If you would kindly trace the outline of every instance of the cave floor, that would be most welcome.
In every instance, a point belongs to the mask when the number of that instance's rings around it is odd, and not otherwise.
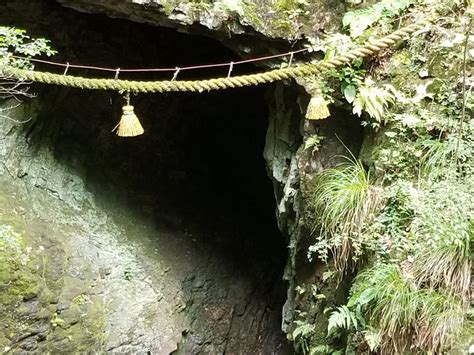
[[[222,246],[202,242],[205,235],[196,235],[191,231],[157,225],[154,220],[124,205],[91,199],[82,203],[80,210],[70,207],[49,191],[16,180],[3,178],[0,190],[0,244],[3,248],[2,273],[2,304],[7,311],[0,319],[3,327],[8,330],[0,338],[0,343],[5,349],[58,352],[70,352],[100,350],[117,352],[186,353],[245,353],[251,349],[280,353],[284,346],[279,327],[281,308],[281,288],[271,282],[279,277],[278,272],[268,281],[268,270],[251,268],[252,261],[240,260],[242,265],[236,265],[232,258],[218,250]]]

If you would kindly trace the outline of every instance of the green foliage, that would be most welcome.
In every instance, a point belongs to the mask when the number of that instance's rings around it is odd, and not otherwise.
[[[4,65],[8,65],[24,69],[33,69],[34,66],[29,59],[35,56],[42,55],[52,56],[57,52],[50,48],[50,42],[43,38],[34,39],[27,35],[24,30],[8,27],[0,26],[0,66]],[[0,84],[0,99],[16,98],[18,102],[18,96],[23,96],[30,97],[34,95],[29,94],[27,88],[22,87],[22,82],[14,80],[0,73],[0,78],[2,82]],[[26,58],[24,59],[14,58],[14,54]],[[2,114],[6,110],[1,110],[0,117],[8,117]]]
[[[345,242],[352,253],[345,253],[346,260],[365,260],[358,263],[358,272],[346,304],[338,304],[330,316],[328,343],[333,344],[339,339],[346,345],[346,353],[369,350],[378,353],[439,353],[459,350],[450,347],[472,341],[472,329],[469,325],[471,292],[470,288],[474,241],[474,97],[470,94],[468,77],[465,120],[461,131],[460,122],[463,106],[462,49],[465,18],[452,12],[460,2],[429,0],[429,7],[423,7],[423,13],[439,7],[449,7],[449,16],[434,24],[435,31],[418,33],[419,37],[392,58],[379,58],[381,66],[371,70],[371,75],[385,83],[389,77],[397,86],[375,83],[370,80],[362,81],[347,90],[345,96],[348,102],[352,101],[354,113],[365,116],[363,124],[371,128],[361,158],[370,168],[370,184],[372,188],[377,177],[377,209],[356,228],[347,228],[346,217],[349,213],[332,200],[342,201],[352,210],[357,210],[359,203],[352,203],[348,196],[356,196],[355,189],[347,188],[347,178],[327,172],[340,182],[330,184],[336,188],[325,188],[319,179],[315,179],[318,203],[312,202],[315,207],[316,230],[320,231],[317,242],[308,249],[329,261],[329,251],[333,251],[336,270],[345,264],[337,259]],[[383,18],[379,18],[377,29],[389,23]],[[471,331],[467,338],[463,340],[463,327]],[[364,39],[374,31],[364,31]]]
[[[125,280],[130,281],[133,279],[133,275],[131,269],[127,268],[123,273],[123,276]]]
[[[73,298],[72,302],[75,304],[80,305],[78,306],[83,305],[89,302],[91,302],[89,295],[85,294],[81,294]]]
[[[328,334],[329,334],[336,329],[357,330],[359,322],[355,313],[349,309],[346,305],[342,305],[332,312],[328,320]]]
[[[305,140],[305,144],[304,149],[306,150],[311,149],[311,150],[313,154],[317,151],[318,151],[322,141],[323,141],[324,137],[317,134],[313,134]]]
[[[360,59],[355,61],[350,65],[345,66],[338,71],[334,70],[329,72],[329,76],[338,80],[341,89],[341,93],[347,101],[347,102],[352,103],[355,99],[358,88],[363,84],[364,77],[366,73],[365,69],[362,68],[363,61]]]
[[[313,205],[317,211],[322,212],[318,218],[323,232],[329,234],[338,232],[340,228],[349,233],[359,225],[359,221],[365,216],[368,209],[367,204],[370,200],[370,175],[365,169],[359,160],[355,160],[347,159],[346,163],[341,164],[335,168],[325,170],[317,176],[313,198]]]
[[[426,285],[432,288],[445,290],[468,301],[471,276],[470,256],[473,250],[472,244],[474,240],[473,220],[474,212],[474,186],[470,180],[460,180],[448,179],[435,183],[428,189],[420,192],[413,201],[415,216],[411,228],[417,236],[418,246],[415,252],[413,267],[417,282],[421,285]]]
[[[350,264],[352,257],[356,257],[353,253],[353,247],[359,250],[362,239],[362,230],[372,215],[377,206],[378,200],[377,190],[372,184],[370,173],[366,171],[361,161],[354,158],[348,158],[346,162],[334,168],[325,170],[316,177],[312,203],[316,215],[315,228],[319,230],[319,238],[317,243],[309,248],[310,252],[320,252],[319,257],[327,261],[327,255],[323,253],[328,248],[332,249],[334,253],[336,269],[344,272]]]
[[[368,79],[363,85],[361,85],[353,103],[353,113],[361,117],[363,110],[374,120],[371,124],[373,128],[378,128],[387,122],[386,118],[384,117],[390,104],[393,104],[397,98],[395,94],[396,90],[390,85],[386,85],[382,87],[378,87],[374,85],[373,81]]]
[[[364,340],[367,344],[368,345],[371,352],[373,352],[381,345],[383,340],[380,332],[370,327],[366,328],[368,329],[362,332]]]
[[[458,138],[458,120],[460,116],[462,99],[460,90],[457,83],[448,84],[444,83],[437,88],[438,93],[432,97],[425,97],[421,99],[416,97],[408,99],[390,86],[385,89],[396,98],[397,106],[385,112],[383,122],[373,120],[367,123],[374,128],[379,128],[384,124],[386,129],[382,131],[385,136],[384,145],[379,147],[376,159],[379,169],[384,171],[384,181],[388,182],[400,179],[410,179],[414,177],[420,180],[425,179],[438,179],[451,174],[458,145],[458,157],[463,171],[472,170],[470,162],[474,156],[474,139],[472,134],[474,127],[471,120],[467,123],[461,139]],[[468,105],[467,110],[467,116],[472,115],[472,109]],[[457,99],[458,104],[453,104],[453,94]]]
[[[356,278],[347,305],[340,307],[337,320],[332,322],[332,328],[339,328],[358,334],[362,333],[364,340],[373,349],[389,353],[401,353],[414,349],[427,352],[438,352],[448,349],[462,333],[467,321],[466,307],[469,303],[470,271],[470,259],[473,249],[474,179],[467,177],[462,179],[452,178],[416,187],[408,182],[399,182],[385,193],[386,205],[367,232],[389,244],[385,253],[374,266],[363,271]],[[349,323],[352,314],[358,322],[357,329]],[[357,316],[360,312],[362,320]]]
[[[296,326],[292,333],[292,338],[298,345],[303,354],[310,354],[310,348],[308,340],[313,334],[316,328],[314,324],[310,324],[305,321],[301,320],[297,320],[294,322]]]
[[[366,233],[372,236],[372,244],[370,249],[373,253],[372,256],[374,260],[384,260],[389,257],[396,260],[403,260],[412,251],[413,235],[410,231],[410,226],[414,218],[415,213],[411,204],[412,195],[416,192],[410,183],[401,181],[398,184],[385,188],[381,199],[385,202],[379,213],[375,217],[370,225],[367,229]]]
[[[50,41],[43,38],[32,38],[26,34],[25,30],[8,27],[0,26],[0,64],[6,65],[7,64],[21,68],[32,69],[33,65],[27,60],[30,58],[40,55],[52,56],[57,52],[50,47]],[[13,58],[12,55],[17,55],[28,58],[25,60]]]
[[[51,325],[55,328],[64,324],[65,322],[64,320],[60,318],[57,312],[56,311],[53,315],[53,316],[50,321]]]
[[[274,10],[278,15],[277,29],[282,30],[286,33],[295,35],[296,37],[296,33],[301,26],[301,24],[310,14],[308,7],[309,3],[305,0],[275,0]]]
[[[292,335],[293,339],[303,338],[308,336],[309,335],[314,331],[315,327],[314,325],[298,320],[296,322],[295,320],[296,328],[293,330]]]
[[[416,1],[413,0],[382,0],[382,1],[371,6],[364,8],[348,12],[344,15],[343,24],[345,27],[349,27],[350,33],[352,37],[358,37],[369,27],[381,20],[397,16],[405,10]]]
[[[451,156],[454,151],[454,145],[444,141],[436,140],[428,140],[418,143],[421,145],[420,150],[422,152],[419,171],[420,177],[430,178],[436,178],[445,173],[446,169],[449,165]]]
[[[372,332],[376,329],[376,333],[380,336],[380,349],[390,353],[407,351],[414,345],[425,351],[437,352],[451,344],[455,336],[461,331],[465,321],[465,316],[461,300],[456,297],[443,294],[432,289],[419,288],[414,281],[411,272],[410,265],[405,263],[402,267],[392,264],[379,264],[359,274],[355,282],[351,297],[346,307],[352,308],[360,306]]]
[[[351,103],[355,100],[356,96],[356,90],[361,86],[365,74],[365,70],[360,68],[362,61],[356,62],[351,65],[345,67],[340,70],[339,75],[339,79],[341,83],[341,87],[344,96],[349,103]]]

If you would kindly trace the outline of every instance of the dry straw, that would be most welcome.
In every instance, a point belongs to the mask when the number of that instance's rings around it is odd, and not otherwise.
[[[307,108],[306,115],[306,119],[311,120],[320,120],[328,118],[330,114],[327,103],[324,98],[321,89],[317,88],[310,101]]]
[[[134,107],[130,105],[130,96],[128,92],[125,95],[126,104],[123,108],[123,113],[120,121],[117,125],[112,131],[116,131],[117,136],[124,137],[133,137],[138,136],[144,133],[144,130],[138,118],[134,112]]]

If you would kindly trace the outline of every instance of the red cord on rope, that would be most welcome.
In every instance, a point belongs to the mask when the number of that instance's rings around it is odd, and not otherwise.
[[[295,51],[279,54],[231,62],[192,66],[167,68],[146,68],[140,69],[136,68],[120,69],[120,73],[125,72],[131,73],[138,72],[176,72],[178,68],[180,71],[184,71],[209,68],[226,67],[249,63],[253,63],[267,60],[289,56],[293,60],[293,55],[309,51],[306,49],[301,49]],[[61,67],[66,68],[65,73],[66,74],[69,68],[84,69],[117,73],[117,68],[109,68],[94,66],[78,65],[67,63],[63,63],[19,56],[13,55],[10,57],[17,59],[28,60],[32,62]]]

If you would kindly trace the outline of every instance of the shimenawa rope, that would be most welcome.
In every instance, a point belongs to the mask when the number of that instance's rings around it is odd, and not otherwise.
[[[83,89],[98,90],[110,90],[123,92],[144,93],[188,91],[186,92],[199,92],[258,85],[293,78],[314,75],[328,69],[332,69],[348,63],[358,58],[366,57],[393,45],[403,38],[431,23],[431,21],[422,21],[422,22],[404,27],[380,39],[372,41],[361,47],[337,56],[333,59],[321,61],[313,64],[305,64],[289,68],[278,69],[256,74],[191,81],[178,80],[154,81],[136,81],[108,79],[95,79],[21,69],[5,66],[0,67],[0,74],[15,79],[50,84],[66,86]]]
[[[356,59],[372,55],[395,44],[399,41],[430,24],[434,20],[430,19],[406,26],[388,35],[377,40],[370,41],[363,46],[347,52],[328,60],[281,69],[276,69],[261,73],[233,77],[229,75],[225,77],[212,79],[188,81],[180,80],[154,81],[137,81],[113,79],[95,79],[20,69],[9,66],[0,66],[0,75],[18,80],[65,86],[76,88],[94,90],[110,90],[127,93],[186,92],[199,92],[258,85],[282,80],[319,74],[324,71],[342,66]],[[140,134],[144,130],[140,127],[135,127],[129,120],[140,123],[133,112],[133,107],[128,105],[118,125],[117,133],[121,136],[132,136]],[[328,115],[317,115],[314,119],[324,118]],[[121,127],[130,127],[130,132],[125,132]]]

